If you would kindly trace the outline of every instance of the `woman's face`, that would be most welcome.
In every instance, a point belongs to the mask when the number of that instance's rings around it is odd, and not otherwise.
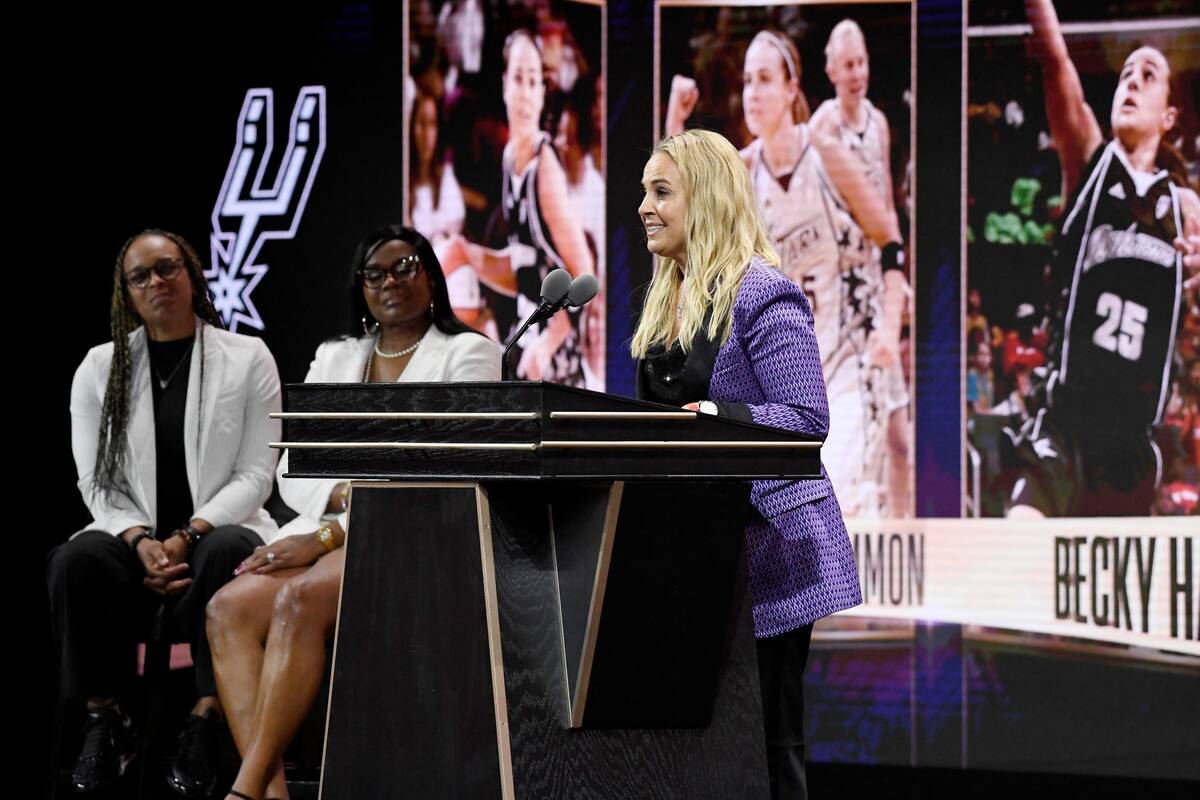
[[[168,238],[153,233],[135,239],[126,252],[122,266],[126,290],[136,314],[149,326],[156,328],[171,327],[192,315],[193,286],[180,248]],[[165,279],[160,272],[165,272],[171,276]]]
[[[395,271],[406,268],[405,259],[416,256],[416,251],[409,243],[399,240],[389,240],[375,249],[363,266],[364,270],[377,269],[386,272],[381,285],[373,288],[364,282],[362,288],[364,298],[371,316],[385,327],[407,323],[430,314],[432,292],[429,276],[422,265],[406,279],[398,280]]]
[[[642,181],[644,196],[638,210],[644,226],[647,238],[647,250],[656,255],[673,259],[684,265],[686,254],[686,230],[687,200],[683,187],[682,178],[673,159],[665,153],[659,152],[652,155],[645,167]]]
[[[838,37],[826,65],[826,71],[839,99],[845,103],[857,104],[866,96],[869,78],[869,62],[865,44],[858,35],[850,32]]]
[[[1169,89],[1170,67],[1161,52],[1151,47],[1142,47],[1132,53],[1125,62],[1113,98],[1111,121],[1113,132],[1124,141],[1140,141],[1150,137],[1160,138],[1174,125],[1178,110],[1169,104]]]
[[[415,112],[413,136],[419,159],[422,164],[431,164],[436,150],[438,133],[437,126],[438,122],[436,100],[429,97],[423,97],[418,101]]]
[[[743,74],[743,102],[746,126],[754,136],[770,136],[782,126],[794,123],[792,111],[799,90],[795,81],[789,79],[783,55],[777,48],[761,39],[756,39],[747,50]]]
[[[503,93],[510,130],[515,136],[533,136],[537,131],[544,102],[545,86],[543,81],[542,62],[536,48],[528,38],[520,37],[513,42],[510,48],[503,86]]]

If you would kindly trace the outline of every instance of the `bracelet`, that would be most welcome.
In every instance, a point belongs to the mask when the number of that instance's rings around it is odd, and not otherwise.
[[[153,528],[148,528],[135,536],[133,540],[130,542],[129,546],[134,552],[136,554],[138,545],[142,539],[155,539]]]
[[[893,241],[886,244],[881,251],[881,266],[883,271],[894,270],[905,270],[905,258],[902,245],[898,242]]]
[[[190,550],[193,547],[199,542],[203,534],[190,523],[187,526],[176,529],[172,534],[173,536],[177,535],[182,537]]]
[[[330,553],[337,549],[337,545],[334,540],[332,530],[329,525],[322,525],[316,533],[316,537],[326,549]]]

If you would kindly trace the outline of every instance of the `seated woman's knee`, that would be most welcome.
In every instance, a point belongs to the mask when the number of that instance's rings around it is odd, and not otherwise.
[[[210,635],[241,627],[251,620],[255,614],[255,594],[250,589],[249,582],[256,576],[249,576],[244,579],[231,582],[218,591],[208,602],[206,608],[207,624]]]
[[[320,580],[315,580],[307,573],[303,573],[286,582],[275,598],[273,618],[278,621],[293,621],[314,620],[325,617],[325,606],[328,594],[321,585]]]
[[[231,525],[217,527],[201,537],[195,546],[196,552],[203,552],[209,557],[219,554],[225,556],[245,558],[257,545],[250,540],[254,539],[246,528]]]
[[[115,555],[120,559],[128,549],[127,545],[119,538],[102,531],[85,531],[54,549],[47,561],[47,580],[52,586],[56,581],[70,580],[72,576],[91,569],[101,568]]]

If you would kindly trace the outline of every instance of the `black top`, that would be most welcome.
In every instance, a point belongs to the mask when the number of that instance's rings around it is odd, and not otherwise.
[[[639,360],[636,375],[637,398],[677,406],[709,399],[709,389],[720,344],[707,337],[709,318],[707,313],[686,354],[678,340],[668,349],[660,345],[651,346],[644,359]],[[715,401],[719,415],[747,422],[753,422],[749,407],[740,403]]]
[[[151,378],[155,423],[157,528],[163,535],[189,523],[193,510],[191,493],[186,470],[184,439],[184,419],[194,338],[190,336],[176,341],[158,342],[147,339],[151,368]]]
[[[699,398],[688,398],[683,379],[687,358],[678,340],[668,349],[660,345],[654,345],[649,348],[646,358],[640,364],[644,387],[646,391],[643,399],[670,405],[680,406]]]

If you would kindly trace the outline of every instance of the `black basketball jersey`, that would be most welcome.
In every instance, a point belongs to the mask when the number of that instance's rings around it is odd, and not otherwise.
[[[1062,282],[1064,298],[1049,385],[1050,405],[1091,418],[1104,418],[1115,424],[1155,424],[1160,420],[1168,394],[1173,349],[1182,306],[1182,262],[1172,243],[1182,225],[1178,191],[1165,170],[1152,175],[1135,172],[1117,145],[1111,141],[1094,155],[1084,174],[1084,181],[1063,223],[1057,247],[1055,272]]]
[[[508,159],[503,160],[502,212],[509,231],[509,242],[532,248],[536,251],[536,261],[531,264],[523,264],[515,270],[519,295],[535,308],[540,301],[540,282],[551,269],[566,267],[554,244],[549,231],[545,228],[537,190],[538,174],[543,157],[556,158],[548,133],[542,133],[537,146],[536,154],[521,175],[517,175]],[[523,318],[528,312],[521,306],[518,316]]]
[[[512,329],[505,336],[506,340],[540,304],[541,282],[552,269],[567,267],[553,241],[553,237],[545,224],[537,189],[539,171],[545,158],[556,159],[557,155],[550,143],[550,135],[543,132],[540,137],[535,156],[520,175],[515,174],[514,166],[508,158],[503,161],[502,211],[509,233],[509,246],[520,245],[530,257],[518,261],[511,251],[517,287],[517,316]],[[584,386],[581,343],[577,331],[579,311],[567,311],[576,327],[555,353],[544,380],[579,386]],[[534,326],[539,332],[547,326],[548,320]],[[516,348],[520,353],[529,340]]]

